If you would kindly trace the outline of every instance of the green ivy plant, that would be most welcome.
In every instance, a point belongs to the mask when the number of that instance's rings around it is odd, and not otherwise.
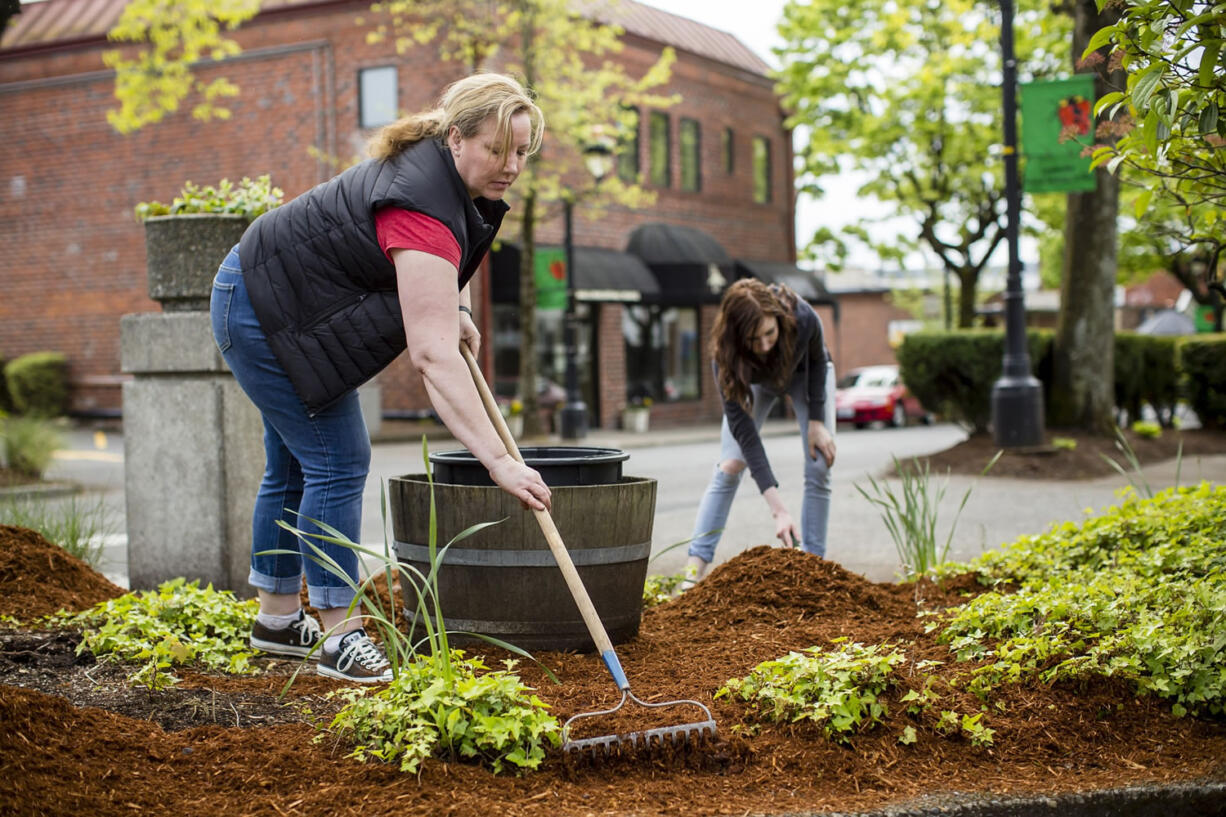
[[[893,676],[894,668],[905,660],[903,651],[883,645],[864,645],[841,638],[834,641],[835,647],[829,650],[813,647],[759,664],[744,678],[730,680],[716,692],[715,698],[734,696],[749,703],[751,713],[764,721],[790,723],[807,720],[820,726],[825,736],[841,742],[849,742],[851,735],[879,724],[889,711],[882,695],[897,681]]]
[[[1170,700],[1175,715],[1222,715],[1226,710],[1226,564],[1226,487],[1203,483],[1198,486],[1173,487],[1145,500],[1130,494],[1122,504],[1080,525],[1065,523],[1042,535],[1024,537],[1010,546],[984,554],[964,568],[976,571],[984,582],[1000,586],[955,610],[938,637],[959,659],[978,662],[964,679],[968,689],[986,700],[999,685],[1036,678],[1044,682],[1101,677],[1125,678],[1138,691]]]
[[[128,678],[132,684],[153,689],[161,689],[176,683],[173,668],[195,663],[210,669],[235,674],[248,674],[255,671],[249,663],[252,653],[247,640],[258,609],[256,600],[239,601],[231,592],[214,590],[211,584],[201,590],[198,582],[177,578],[161,584],[155,591],[132,592],[102,603],[66,619],[68,623],[83,626],[83,638],[78,647],[78,654],[88,651],[98,657],[137,666],[138,670]]]
[[[253,180],[245,176],[237,185],[224,178],[216,185],[197,186],[190,181],[186,182],[179,195],[169,205],[161,202],[142,202],[135,207],[136,218],[142,222],[150,217],[171,215],[208,213],[241,215],[251,220],[283,203],[285,194],[282,189],[272,186],[269,174],[264,174]]]

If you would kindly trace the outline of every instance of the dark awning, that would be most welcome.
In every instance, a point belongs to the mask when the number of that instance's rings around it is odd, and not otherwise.
[[[692,305],[705,302],[718,302],[726,286],[735,279],[734,264],[731,257],[715,238],[697,228],[651,221],[636,228],[629,235],[626,251],[642,260],[655,275],[660,287],[659,303],[666,305]]]
[[[639,258],[620,251],[595,247],[577,246],[573,248],[575,269],[575,297],[577,301],[598,302],[634,302],[657,299],[661,290],[655,277]],[[499,250],[491,255],[492,275],[493,279],[492,300],[498,303],[519,303],[519,278],[521,251],[515,244],[503,242]],[[555,245],[537,245],[541,251],[557,251],[561,249]]]

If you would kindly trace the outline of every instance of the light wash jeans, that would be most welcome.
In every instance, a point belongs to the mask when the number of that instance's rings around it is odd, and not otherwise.
[[[277,524],[278,518],[305,532],[323,533],[308,518],[326,523],[354,542],[360,542],[363,491],[370,465],[371,446],[356,390],[315,416],[310,416],[275,357],[258,322],[246,290],[236,246],[221,265],[213,283],[210,311],[214,338],[228,367],[263,416],[266,467],[256,500],[252,526],[252,552],[249,582],[258,589],[277,594],[298,594],[305,572],[311,605],[321,610],[348,606],[355,595],[352,589],[313,559],[314,550]],[[358,580],[358,558],[353,550],[312,538],[311,542],[339,564],[354,581]],[[293,551],[289,554],[261,554],[274,549]]]
[[[800,440],[804,453],[804,485],[800,524],[802,547],[807,552],[821,557],[825,555],[830,506],[831,486],[829,469],[820,452],[816,458],[809,457],[807,438],[808,409],[803,378],[796,378],[790,386],[789,393],[800,431]],[[710,564],[725,526],[734,497],[747,468],[735,475],[725,473],[718,464],[701,500],[688,553]],[[759,430],[779,397],[754,384],[751,388],[753,403],[753,418]],[[833,364],[828,362],[826,375],[825,424],[832,436],[835,432],[835,374]],[[742,452],[732,435],[726,416],[721,425],[720,463],[730,460],[746,461]]]

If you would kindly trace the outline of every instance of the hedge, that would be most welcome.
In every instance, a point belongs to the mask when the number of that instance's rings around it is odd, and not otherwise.
[[[58,417],[66,412],[68,397],[67,362],[62,353],[48,351],[31,353],[15,359],[4,366],[4,377],[14,412],[18,414],[45,417]]]

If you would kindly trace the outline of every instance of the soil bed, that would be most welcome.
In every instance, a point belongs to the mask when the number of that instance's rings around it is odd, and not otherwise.
[[[990,749],[921,729],[917,745],[901,746],[897,737],[910,721],[899,701],[912,678],[888,694],[891,713],[885,726],[855,736],[849,747],[830,742],[813,725],[746,725],[741,705],[711,696],[728,678],[745,676],[758,662],[838,638],[901,644],[910,657],[953,662],[917,614],[916,587],[872,583],[831,563],[789,550],[757,547],[723,564],[692,592],[645,613],[639,637],[617,649],[636,694],[649,700],[695,698],[711,706],[721,737],[698,751],[669,758],[630,757],[597,764],[573,764],[553,752],[540,771],[516,778],[460,763],[429,762],[417,778],[382,764],[358,764],[332,737],[313,744],[315,719],[328,717],[335,705],[322,696],[337,683],[304,674],[283,700],[276,696],[296,664],[262,659],[263,676],[239,678],[184,672],[179,687],[159,693],[124,688],[122,670],[75,654],[79,632],[10,628],[0,636],[0,724],[0,814],[125,815],[143,811],[189,817],[227,815],[558,815],[729,815],[867,811],[949,793],[1015,796],[1117,788],[1137,784],[1226,780],[1226,723],[1171,716],[1168,705],[1111,682],[1049,686],[1029,683],[999,694],[985,717],[997,734]],[[0,526],[0,615],[37,616],[55,589],[77,610],[122,592],[34,533]],[[534,666],[521,664],[519,671],[559,717],[616,704],[618,693],[597,657],[544,652],[538,656],[562,681],[555,686]],[[976,589],[965,577],[942,586],[920,585],[918,604],[930,612],[959,602]],[[603,723],[610,732],[653,725],[625,717]],[[944,689],[961,712],[978,712],[977,700]],[[695,712],[677,710],[678,720],[694,720]],[[504,656],[489,653],[491,667]]]
[[[986,475],[990,477],[1053,480],[1078,480],[1117,476],[1118,472],[1102,458],[1108,457],[1132,474],[1133,466],[1112,435],[1094,435],[1078,429],[1047,430],[1047,444],[1035,450],[1007,450]],[[1124,431],[1125,440],[1142,467],[1182,457],[1184,462],[1190,462],[1199,456],[1226,455],[1226,433],[1212,430],[1195,429],[1186,431],[1165,430],[1159,438],[1147,438],[1130,431]],[[943,451],[919,459],[928,461],[932,474],[943,474],[946,470],[958,474],[979,475],[999,450],[991,434],[981,433]],[[1058,448],[1051,442],[1058,438],[1074,441],[1074,448]]]

